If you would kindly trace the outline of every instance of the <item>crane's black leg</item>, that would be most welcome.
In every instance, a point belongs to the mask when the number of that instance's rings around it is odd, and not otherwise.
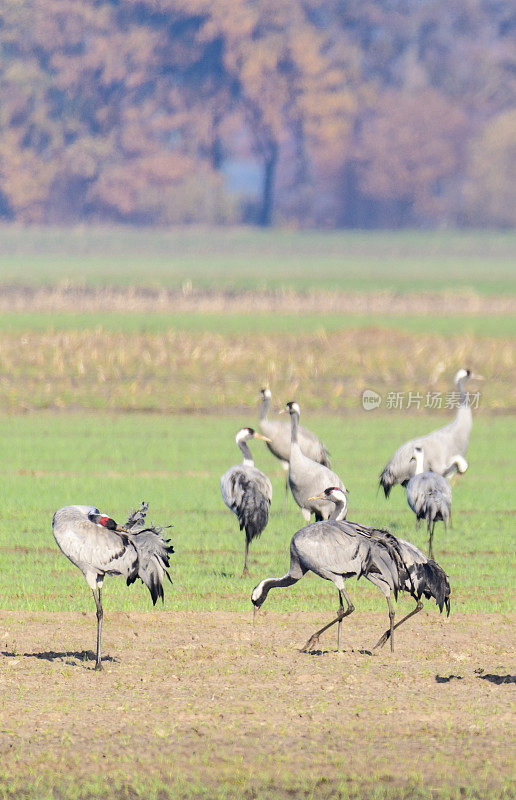
[[[351,614],[355,609],[355,608],[344,588],[339,591],[341,602],[336,618],[324,626],[313,634],[301,650],[301,652],[307,652],[314,648],[317,643],[318,645],[319,636],[329,628],[336,623],[340,623],[343,618]],[[347,603],[347,608],[345,611],[342,604],[341,591]]]
[[[243,570],[242,577],[249,575],[248,566],[247,567],[248,557],[248,553],[249,543],[247,538],[246,536],[245,545],[245,553],[244,566]]]
[[[386,597],[389,611],[390,629],[389,631],[390,635],[390,640],[391,652],[395,651],[394,650],[393,634],[394,630],[394,621],[395,613],[390,600],[389,596]]]
[[[411,617],[423,609],[423,604],[419,599],[415,608],[392,627],[392,631],[391,633],[391,629],[387,630],[373,648],[374,649],[382,647],[391,636],[393,631]]]
[[[97,644],[96,659],[95,670],[102,670],[101,657],[101,639],[102,629],[103,611],[101,599],[101,588],[97,586],[97,591],[93,590],[93,595],[95,600],[97,612]]]
[[[431,523],[430,524],[430,520],[428,525],[429,539],[429,558],[433,559],[434,558],[433,549],[433,538],[435,523],[435,521]]]
[[[342,622],[342,618],[338,621],[337,638],[337,651],[340,651],[340,641]],[[344,613],[343,599],[341,590],[339,590],[339,609],[338,613],[339,615]]]

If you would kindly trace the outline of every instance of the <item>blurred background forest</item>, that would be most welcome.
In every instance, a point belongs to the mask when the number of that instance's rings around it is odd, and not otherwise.
[[[514,4],[497,0],[29,0],[0,0],[0,221],[62,225],[85,222],[154,225],[254,223],[323,228],[478,227],[513,227],[516,222],[516,73]]]

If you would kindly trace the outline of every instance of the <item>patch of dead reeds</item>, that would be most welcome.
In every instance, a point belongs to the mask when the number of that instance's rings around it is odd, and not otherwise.
[[[451,391],[454,372],[463,365],[483,374],[487,380],[482,386],[482,408],[507,409],[514,406],[514,354],[509,342],[471,335],[461,336],[418,335],[382,329],[342,330],[334,333],[229,335],[170,331],[158,334],[128,334],[99,331],[3,333],[0,342],[0,409],[17,410],[41,408],[100,408],[127,410],[183,411],[255,405],[259,387],[268,382],[277,397],[287,400],[297,396],[306,408],[337,409],[356,406],[365,387],[384,393],[388,391]]]

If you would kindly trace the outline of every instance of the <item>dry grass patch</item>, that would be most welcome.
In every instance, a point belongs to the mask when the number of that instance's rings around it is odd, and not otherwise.
[[[258,387],[267,382],[274,386],[276,397],[286,400],[301,392],[304,408],[339,408],[358,405],[363,388],[373,388],[379,391],[450,391],[452,374],[462,365],[469,366],[486,375],[482,406],[502,409],[514,406],[514,353],[510,342],[485,337],[420,335],[371,328],[359,330],[344,330],[333,333],[225,335],[212,333],[169,332],[158,334],[127,334],[103,331],[3,333],[0,344],[0,366],[1,408],[8,411],[38,408],[97,408],[139,410],[198,410],[255,404]]]

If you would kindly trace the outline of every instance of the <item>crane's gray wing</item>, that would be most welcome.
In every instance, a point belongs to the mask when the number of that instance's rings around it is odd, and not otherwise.
[[[298,441],[303,454],[328,468],[331,468],[329,454],[324,444],[316,434],[303,426],[299,426],[298,431]]]
[[[251,483],[260,494],[270,503],[272,499],[272,486],[270,481],[266,475],[255,467],[251,467],[244,465],[238,465],[228,470],[221,478],[221,492],[225,503],[232,511],[236,513],[243,503],[245,493]]]
[[[290,457],[290,450],[291,428],[290,421],[278,420],[270,420],[260,420],[259,425],[260,430],[263,435],[270,439],[266,444],[271,453],[282,461],[289,461]]]
[[[164,599],[163,583],[165,576],[172,583],[168,570],[170,563],[170,556],[174,550],[169,540],[164,538],[163,534],[164,528],[154,527],[149,527],[140,531],[128,533],[128,535],[138,554],[138,565],[137,572],[127,577],[127,584],[130,585],[138,577],[149,589],[154,606],[158,598]]]
[[[267,446],[274,455],[284,461],[289,461],[290,457],[291,427],[290,420],[267,420],[259,421],[259,426],[262,434],[268,437],[271,441],[267,443]],[[300,425],[298,429],[298,440],[302,453],[307,457],[327,467],[331,467],[328,451],[317,435],[305,427]]]
[[[414,475],[415,463],[411,460],[415,446],[423,448],[424,458],[423,467],[425,471],[431,471],[441,476],[449,467],[451,459],[457,454],[464,455],[467,450],[469,432],[466,436],[461,429],[459,415],[451,423],[422,436],[410,440],[399,447],[380,475],[379,482],[384,491],[386,497],[388,497],[392,488],[396,484],[405,485]]]
[[[416,514],[424,513],[425,506],[429,498],[434,495],[443,501],[447,507],[451,507],[452,497],[452,491],[449,482],[444,478],[436,473],[427,471],[414,476],[409,482],[407,486],[407,500],[410,507]]]
[[[250,541],[261,534],[267,524],[272,494],[272,487],[268,478],[259,470],[247,465],[238,465],[227,471],[221,478],[221,493],[226,504],[237,516],[241,530],[245,527],[246,539]]]
[[[294,535],[291,545],[304,569],[309,570],[320,576],[332,580],[333,575],[356,575],[360,570],[361,556],[360,539],[353,530],[341,530],[336,523],[325,521],[320,521],[304,527]]]
[[[145,527],[145,521],[149,506],[149,504],[143,501],[140,506],[137,510],[132,511],[128,518],[127,522],[123,525],[128,530],[136,529]]]
[[[53,530],[56,541],[63,553],[77,566],[85,573],[92,570],[101,573],[119,573],[127,576],[134,571],[137,560],[137,554],[127,535],[118,533],[92,521],[88,517],[88,513],[101,513],[93,506],[68,506],[58,510],[53,519]]]
[[[445,606],[448,616],[450,612],[450,587],[447,575],[441,567],[433,560],[429,558],[413,544],[402,539],[397,539],[403,554],[403,558],[407,571],[404,588],[408,591],[418,600],[422,595],[428,599],[433,597],[441,612]]]

